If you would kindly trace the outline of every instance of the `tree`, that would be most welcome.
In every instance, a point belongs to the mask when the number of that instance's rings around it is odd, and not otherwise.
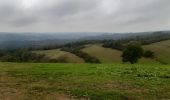
[[[128,45],[126,49],[125,49],[122,55],[122,61],[125,62],[130,62],[132,64],[137,63],[139,58],[141,58],[143,54],[143,50],[140,44],[136,43],[132,43],[128,44]]]
[[[0,57],[3,57],[4,55],[4,53],[1,49],[0,51]]]

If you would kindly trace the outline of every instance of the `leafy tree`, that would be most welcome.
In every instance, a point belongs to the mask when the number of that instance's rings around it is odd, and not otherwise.
[[[136,43],[132,43],[128,44],[128,45],[126,49],[125,49],[122,55],[122,61],[125,62],[130,62],[132,64],[137,63],[139,58],[141,58],[143,54],[143,50],[140,44]]]

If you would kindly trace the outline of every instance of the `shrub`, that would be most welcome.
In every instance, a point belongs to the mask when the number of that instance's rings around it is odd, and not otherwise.
[[[153,58],[154,56],[154,52],[153,52],[149,50],[148,50],[144,52],[143,56],[147,58]]]

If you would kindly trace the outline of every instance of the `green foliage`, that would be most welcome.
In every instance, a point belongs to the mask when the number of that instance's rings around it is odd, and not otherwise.
[[[143,54],[143,50],[141,46],[138,44],[134,43],[130,43],[124,51],[122,55],[122,61],[125,62],[130,62],[132,64],[137,63],[139,58],[141,58]]]
[[[149,50],[148,50],[144,52],[143,56],[147,58],[154,58],[154,52],[153,52]]]
[[[17,49],[17,50],[1,51],[0,52],[1,56],[0,57],[0,61],[7,62],[54,62],[52,63],[57,62],[61,62],[61,63],[65,62],[64,63],[66,62],[64,58],[61,58],[57,60],[55,59],[51,59],[47,57],[43,54],[39,54],[33,53],[30,51],[26,49]]]
[[[61,49],[64,51],[71,52],[72,53],[79,57],[83,58],[86,63],[101,63],[97,58],[90,56],[90,55],[79,50],[81,48],[76,49],[78,48],[65,48],[67,47]]]
[[[103,43],[103,47],[108,48],[110,48],[120,50],[122,51],[124,48],[124,47],[121,42],[122,41],[117,41],[107,40],[109,41],[104,41]]]
[[[81,58],[83,58],[86,63],[101,63],[100,60],[96,59],[98,58],[93,57],[86,53],[81,51],[81,49],[85,48],[84,44],[83,46],[81,42],[80,43],[78,42],[74,44],[69,44],[64,47],[60,50],[65,51],[72,53]]]

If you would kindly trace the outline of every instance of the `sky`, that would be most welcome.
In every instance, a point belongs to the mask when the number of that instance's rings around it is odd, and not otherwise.
[[[170,0],[0,0],[0,31],[3,32],[138,32],[149,31],[166,30],[170,30]]]

